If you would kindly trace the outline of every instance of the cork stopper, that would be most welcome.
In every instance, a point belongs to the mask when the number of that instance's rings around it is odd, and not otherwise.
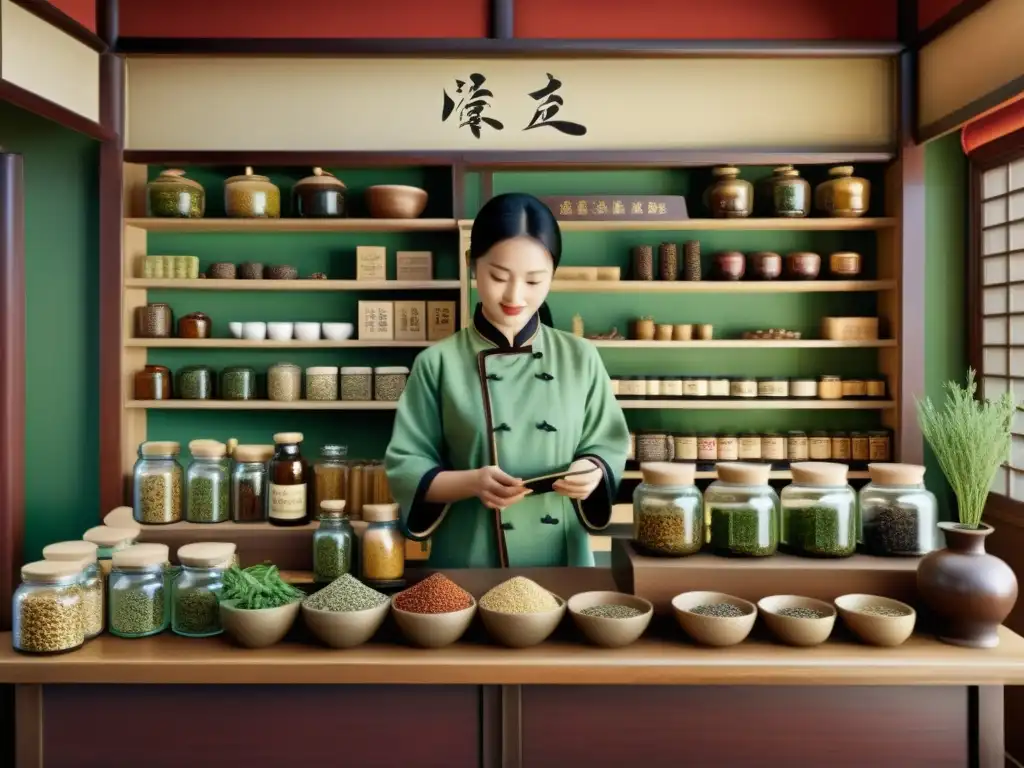
[[[80,540],[53,543],[44,547],[42,551],[43,559],[48,561],[77,562],[82,563],[83,561],[96,562],[97,558],[98,545],[93,542]]]
[[[848,465],[831,462],[794,462],[790,466],[794,485],[830,487],[847,485]]]
[[[171,441],[152,441],[143,443],[140,447],[140,451],[143,456],[151,457],[158,456],[178,455],[180,452],[180,443]]]
[[[103,525],[88,529],[83,535],[83,540],[94,543],[100,547],[113,547],[133,543],[141,533],[141,528],[114,528]]]
[[[321,517],[344,517],[346,506],[346,500],[325,500],[320,503]]]
[[[188,445],[189,451],[193,457],[212,458],[222,458],[227,455],[227,445],[219,441],[207,439],[199,439],[191,441]]]
[[[201,542],[184,545],[177,550],[177,556],[180,563],[185,566],[203,568],[222,567],[229,563],[236,549],[236,544],[224,542]]]
[[[731,462],[721,462],[716,465],[718,480],[727,483],[747,485],[766,485],[769,481],[771,469],[771,464],[762,464]]]
[[[689,486],[694,484],[696,475],[696,463],[649,462],[640,464],[641,475],[644,483],[659,486]]]
[[[114,568],[135,569],[145,569],[166,564],[169,558],[169,546],[162,544],[146,543],[131,546],[113,553],[112,558],[112,564]]]
[[[103,525],[112,528],[120,528],[134,530],[140,529],[141,525],[135,520],[132,507],[126,506],[121,506],[115,508],[105,515],[103,519]]]
[[[274,445],[255,445],[241,444],[236,447],[233,454],[234,461],[242,463],[249,462],[255,462],[266,463],[272,458],[274,451]]]
[[[870,463],[868,467],[869,477],[874,484],[885,486],[909,486],[923,484],[926,467],[921,465],[894,463]]]
[[[364,521],[375,522],[381,522],[397,520],[399,511],[399,504],[395,503],[386,503],[384,504],[364,504],[362,508],[362,517]]]
[[[273,442],[278,445],[283,444],[294,444],[301,443],[304,438],[303,434],[299,432],[284,432],[273,434]]]
[[[81,575],[83,565],[81,561],[70,561],[42,560],[25,564],[21,569],[21,576],[23,580],[28,581],[46,583],[56,583]]]

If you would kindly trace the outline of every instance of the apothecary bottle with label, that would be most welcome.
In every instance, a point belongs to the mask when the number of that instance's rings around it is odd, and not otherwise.
[[[178,522],[182,519],[183,471],[177,460],[181,445],[176,442],[153,441],[142,443],[139,448],[139,456],[133,471],[134,498],[133,507],[135,520],[141,524],[166,524]]]
[[[781,491],[782,519],[781,542],[785,550],[795,555],[813,557],[847,557],[855,553],[858,533],[856,492],[847,483],[848,465],[831,462],[798,462],[791,464],[793,482]]]
[[[696,467],[695,463],[669,463],[655,462],[641,465],[642,483],[638,485],[633,494],[634,519],[633,538],[638,547],[648,554],[660,556],[685,556],[699,551],[704,543],[702,496],[695,483]]]
[[[228,521],[230,517],[230,469],[227,457],[227,446],[219,441],[203,439],[191,441],[188,446],[192,459],[186,472],[186,521],[192,523],[219,523]]]
[[[219,607],[219,595],[223,587],[224,572],[229,567],[236,548],[234,544],[223,542],[190,543],[179,548],[177,554],[181,567],[171,585],[171,629],[176,634],[188,637],[205,637],[217,635],[222,632]]]
[[[779,540],[779,498],[769,483],[771,468],[769,464],[738,463],[727,462],[716,465],[718,479],[707,488],[704,498],[704,518],[707,540],[716,554],[725,556],[754,557],[768,556],[775,553]]]
[[[300,451],[300,445],[303,440],[303,434],[295,432],[274,434],[275,453],[269,465],[269,502],[268,517],[271,524],[281,526],[297,526],[307,524],[310,520],[309,506],[311,498],[310,488],[311,474],[308,466]]]
[[[925,467],[919,465],[880,463],[872,463],[867,466],[871,481],[860,490],[859,497],[861,525],[860,530],[860,542],[869,554],[881,556],[920,556],[939,548],[938,511],[936,497],[924,485]]]

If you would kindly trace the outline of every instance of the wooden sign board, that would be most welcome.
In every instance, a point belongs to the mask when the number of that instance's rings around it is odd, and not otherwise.
[[[559,220],[599,221],[618,220],[670,221],[689,219],[686,200],[683,196],[650,195],[646,196],[626,195],[586,195],[584,196],[550,196],[541,198]]]

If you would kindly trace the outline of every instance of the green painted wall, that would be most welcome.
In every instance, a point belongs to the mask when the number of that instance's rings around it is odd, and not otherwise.
[[[0,143],[6,151],[24,154],[27,318],[26,393],[26,525],[24,551],[26,560],[38,559],[42,546],[56,540],[80,537],[83,530],[96,523],[98,514],[98,210],[98,143],[5,103],[0,103]]]
[[[965,273],[967,246],[966,232],[968,189],[967,161],[961,149],[959,131],[926,146],[925,160],[926,210],[926,278],[925,335],[926,395],[937,403],[944,399],[943,384],[950,380],[964,381],[967,365],[965,303]],[[950,520],[955,513],[952,493],[933,454],[926,446],[927,484],[939,497],[944,517]]]

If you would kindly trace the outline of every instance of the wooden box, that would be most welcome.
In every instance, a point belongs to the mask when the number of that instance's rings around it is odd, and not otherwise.
[[[418,341],[426,339],[426,301],[421,301],[394,301],[395,311],[395,321],[394,340],[399,341]]]
[[[356,250],[357,267],[356,274],[356,279],[360,281],[383,281],[387,279],[387,252],[385,247],[373,246],[358,246]]]
[[[399,251],[396,256],[397,268],[397,280],[404,281],[429,281],[433,279],[433,265],[432,252],[420,251]]]
[[[879,319],[875,317],[823,317],[822,322],[822,338],[826,340],[841,341],[856,341],[877,340],[879,336]]]
[[[558,267],[555,271],[553,279],[557,280],[578,281],[596,281],[598,278],[598,267]]]
[[[388,301],[358,301],[358,325],[357,338],[362,341],[390,341],[394,339],[394,302]]]
[[[427,301],[427,340],[436,341],[449,337],[455,333],[456,311],[456,301]]]

